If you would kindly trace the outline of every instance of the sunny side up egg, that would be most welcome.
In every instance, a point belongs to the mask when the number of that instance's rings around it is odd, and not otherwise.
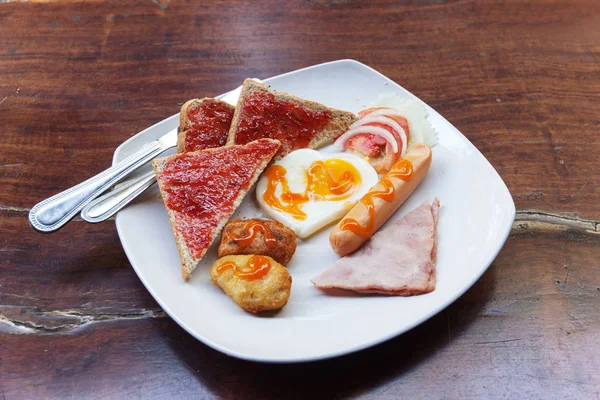
[[[366,161],[356,155],[345,153],[321,155],[318,151],[307,149],[300,149],[289,154],[269,167],[258,182],[256,192],[257,200],[263,211],[270,217],[293,229],[298,237],[306,238],[325,226],[337,221],[343,217],[369,189],[375,185],[379,179],[375,169]]]

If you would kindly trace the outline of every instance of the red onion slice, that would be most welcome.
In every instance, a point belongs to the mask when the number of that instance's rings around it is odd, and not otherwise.
[[[379,123],[390,127],[396,131],[399,135],[401,139],[402,143],[401,144],[402,148],[401,157],[406,153],[407,143],[407,136],[405,130],[394,120],[384,115],[374,115],[376,111],[368,114],[354,123],[349,127],[350,130],[372,123]]]
[[[398,153],[398,143],[394,136],[387,130],[383,128],[374,126],[360,126],[349,130],[336,139],[334,143],[335,146],[341,149],[343,149],[345,142],[351,138],[357,135],[362,134],[373,134],[378,135],[384,138],[392,147],[394,153]]]

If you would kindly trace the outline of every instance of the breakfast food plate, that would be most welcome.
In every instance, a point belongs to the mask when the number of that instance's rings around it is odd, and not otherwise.
[[[187,282],[181,278],[181,263],[165,207],[155,186],[140,199],[116,214],[116,226],[125,251],[134,269],[148,290],[165,311],[183,328],[202,342],[229,355],[248,360],[268,362],[296,362],[317,360],[345,354],[372,346],[404,332],[421,323],[446,307],[473,285],[493,261],[506,239],[515,217],[515,208],[510,194],[503,181],[485,158],[457,129],[427,105],[429,121],[438,134],[438,144],[434,147],[431,166],[423,181],[391,219],[397,220],[427,200],[440,199],[437,252],[437,282],[433,291],[424,295],[409,297],[367,295],[344,291],[324,292],[316,288],[310,281],[340,258],[329,245],[330,225],[304,240],[299,239],[295,254],[287,266],[293,282],[289,300],[282,310],[254,315],[241,309],[213,283],[209,272],[215,259],[218,240],[208,251]],[[417,99],[397,84],[369,67],[352,60],[340,60],[303,69],[263,80],[275,90],[290,93],[337,109],[357,112],[364,109],[382,94],[392,92],[405,99]],[[113,163],[120,161],[146,143],[156,139],[179,125],[179,116],[175,115],[149,128],[125,142],[115,152]],[[256,196],[251,191],[233,217],[264,217],[256,203]]]

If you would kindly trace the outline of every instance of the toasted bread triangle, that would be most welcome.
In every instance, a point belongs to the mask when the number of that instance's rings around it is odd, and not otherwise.
[[[181,261],[183,278],[187,281],[191,274],[219,234],[223,227],[240,204],[250,189],[271,160],[279,148],[279,141],[270,139],[262,139],[243,145],[238,145],[209,149],[193,152],[178,154],[156,159],[152,163],[170,222]],[[175,191],[180,190],[188,191],[198,175],[218,176],[229,171],[238,175],[247,173],[248,182],[245,186],[233,187],[230,180],[228,184],[237,194],[230,205],[220,204],[214,216],[193,216],[170,208],[168,204]],[[184,183],[176,185],[169,181],[169,174],[178,167],[176,163],[170,165],[171,161],[180,161],[192,162],[222,156],[226,151],[228,155],[236,156],[242,153],[248,154],[253,153],[255,164],[247,166],[247,170],[233,171],[237,163],[218,163],[209,167],[199,163],[195,166],[191,165],[197,175],[186,176],[189,170],[180,169],[175,171],[179,176],[184,175],[186,179]],[[199,249],[193,249],[186,239],[185,228],[189,229],[199,223],[210,228],[205,241],[207,244]],[[193,198],[195,206],[201,207],[202,202],[208,200],[201,197]],[[206,193],[204,197],[212,196]],[[214,199],[209,199],[214,203]]]
[[[353,113],[327,107],[319,103],[303,99],[293,95],[283,92],[276,92],[265,85],[252,79],[246,79],[243,84],[239,99],[236,107],[228,137],[227,145],[237,144],[241,141],[236,139],[236,133],[241,122],[244,118],[255,117],[246,115],[243,106],[248,98],[253,94],[259,92],[268,93],[274,96],[276,101],[287,102],[301,107],[311,111],[327,111],[331,117],[329,121],[323,128],[316,132],[308,144],[308,148],[316,149],[332,143],[335,139],[348,130],[349,126],[353,123],[358,120],[357,116]],[[288,138],[277,135],[269,135],[270,138],[281,140],[281,147],[275,159],[279,159],[294,150],[301,148],[294,145],[295,138],[292,137]]]
[[[201,99],[192,99],[183,104],[180,111],[180,121],[177,142],[177,152],[182,153],[186,151],[186,137],[191,127],[196,121],[190,118],[189,111],[202,106],[203,104],[210,103],[218,104],[229,110],[233,113],[234,107],[227,103],[213,98],[203,98]]]

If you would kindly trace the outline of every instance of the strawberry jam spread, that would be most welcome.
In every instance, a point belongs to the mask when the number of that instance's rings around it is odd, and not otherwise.
[[[264,138],[278,139],[283,144],[280,153],[284,154],[300,148],[306,148],[317,133],[325,128],[331,120],[331,113],[326,110],[322,111],[312,110],[290,102],[276,99],[272,93],[256,92],[247,97],[243,105],[242,114],[235,135],[235,144],[244,144],[257,139]]]
[[[211,243],[216,228],[222,218],[228,218],[234,210],[234,203],[242,189],[247,189],[257,169],[264,163],[268,162],[278,150],[279,144],[270,140],[263,139],[241,146],[223,147],[208,151],[178,154],[167,162],[163,171],[158,176],[163,190],[164,200],[167,207],[175,212],[175,228],[182,236],[193,257],[200,258]]]
[[[188,124],[186,132],[185,143],[185,151],[188,152],[223,146],[225,145],[233,117],[234,109],[227,104],[220,101],[212,100],[204,100],[202,103],[194,107],[189,107],[187,111]]]

